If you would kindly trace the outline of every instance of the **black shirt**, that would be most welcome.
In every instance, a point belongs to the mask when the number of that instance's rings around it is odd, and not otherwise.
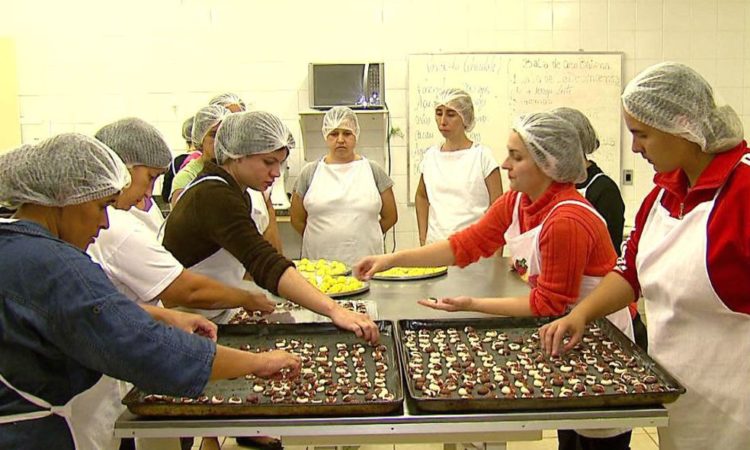
[[[621,256],[621,247],[623,236],[625,206],[618,185],[608,176],[592,161],[590,161],[591,165],[587,168],[587,179],[582,183],[575,185],[578,190],[587,189],[583,194],[605,220],[613,245],[618,256]]]

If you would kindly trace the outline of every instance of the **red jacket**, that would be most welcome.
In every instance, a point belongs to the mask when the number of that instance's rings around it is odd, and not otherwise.
[[[689,187],[687,176],[681,170],[655,175],[654,179],[655,187],[644,200],[636,216],[635,227],[626,243],[625,250],[615,270],[631,284],[637,298],[642,295],[635,263],[642,229],[661,189],[665,190],[660,206],[669,212],[670,216],[677,218],[695,208],[698,204],[712,200],[720,188],[722,189],[710,214],[707,226],[707,263],[709,279],[715,292],[728,308],[735,312],[750,313],[750,226],[750,166],[740,163],[740,159],[749,151],[745,141],[727,152],[717,154],[699,177],[694,187]]]
[[[603,276],[612,270],[616,260],[616,255],[605,223],[588,210],[576,205],[562,205],[551,213],[542,227],[539,238],[539,247],[541,254],[541,266],[537,284],[531,291],[529,298],[531,310],[537,316],[549,316],[563,314],[569,306],[577,301],[583,275],[594,276]],[[517,192],[509,191],[499,198],[479,221],[449,238],[456,265],[463,267],[483,257],[488,257],[505,244],[504,234],[511,224],[513,208]],[[522,195],[519,219],[522,233],[539,225],[555,204],[565,200],[576,200],[589,204],[576,190],[573,184],[553,183],[534,204],[526,194]]]

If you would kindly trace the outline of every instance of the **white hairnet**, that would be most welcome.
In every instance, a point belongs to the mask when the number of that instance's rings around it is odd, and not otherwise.
[[[623,107],[628,114],[640,122],[664,132],[681,137],[697,144],[707,153],[716,153],[728,150],[740,143],[743,138],[743,126],[736,112],[728,105],[718,106],[711,86],[695,71],[686,65],[670,62],[666,62],[649,67],[635,77],[626,87],[622,96]]]
[[[585,160],[577,130],[570,122],[549,112],[522,115],[514,121],[514,130],[519,134],[536,163],[544,173],[557,182],[568,183],[579,183],[584,181],[587,177]]]
[[[218,105],[223,106],[228,108],[231,105],[237,105],[241,108],[241,112],[246,110],[246,105],[244,101],[236,94],[229,92],[227,93],[220,94],[214,97],[209,101],[209,105]]]
[[[192,141],[192,132],[194,117],[190,117],[183,122],[182,127],[182,137],[186,142],[191,143]]]
[[[340,106],[336,106],[327,111],[323,119],[322,132],[325,139],[334,129],[344,129],[352,131],[356,138],[359,139],[360,130],[357,116],[355,112],[348,107]]]
[[[449,88],[440,92],[435,102],[435,107],[441,106],[445,106],[456,111],[463,121],[465,130],[468,132],[474,128],[475,124],[475,118],[473,102],[469,94],[464,90],[453,88]]]
[[[593,127],[587,116],[577,109],[566,107],[560,107],[552,110],[549,112],[564,119],[571,123],[576,129],[578,133],[582,148],[585,154],[592,154],[600,145],[600,143]]]
[[[172,158],[170,149],[160,132],[153,126],[138,118],[126,118],[104,126],[94,135],[97,139],[105,144],[117,154],[128,167],[141,165],[153,168],[166,168],[170,163]]]
[[[75,133],[67,133],[50,138],[36,145],[25,145],[0,156],[0,204],[13,208],[26,204],[35,204],[56,207],[78,204],[107,197],[117,193],[130,183],[130,175],[127,168],[116,154],[104,144],[93,138]]]
[[[210,105],[202,108],[195,114],[192,129],[191,137],[193,144],[197,149],[201,149],[203,140],[210,130],[221,122],[227,115],[231,114],[231,111],[220,105]]]
[[[295,145],[295,141],[291,133],[281,119],[270,113],[258,111],[229,114],[222,122],[218,130],[215,142],[215,151],[217,159],[220,164],[229,159],[237,159],[247,155],[269,153],[282,148],[292,149]]]

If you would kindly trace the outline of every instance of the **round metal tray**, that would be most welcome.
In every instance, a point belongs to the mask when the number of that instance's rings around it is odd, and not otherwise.
[[[346,265],[344,271],[340,272],[334,272],[329,274],[329,275],[334,276],[345,276],[349,275],[353,272],[352,271],[351,267],[347,266]],[[301,270],[298,268],[296,269],[300,272],[317,274],[317,272],[305,271]],[[295,265],[296,268],[300,260],[298,259],[293,259],[292,261]]]
[[[448,267],[444,267],[443,270],[427,274],[411,276],[384,276],[377,273],[373,275],[372,279],[382,281],[407,281],[420,280],[434,278],[439,277],[445,275],[448,271]]]
[[[324,294],[332,298],[339,298],[351,296],[363,293],[369,291],[370,287],[369,282],[363,282],[364,284],[362,287],[356,290],[336,293],[330,293],[332,294],[324,293]]]

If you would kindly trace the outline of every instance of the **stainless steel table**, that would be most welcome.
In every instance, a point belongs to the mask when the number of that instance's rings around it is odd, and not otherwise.
[[[666,426],[668,422],[667,412],[663,407],[531,412],[511,412],[492,414],[472,414],[434,415],[418,414],[407,400],[401,414],[379,417],[279,418],[154,419],[138,417],[126,411],[115,424],[115,432],[118,437],[150,438],[188,436],[243,436],[266,435],[281,436],[284,445],[309,445],[318,446],[403,443],[438,443],[483,442],[490,449],[504,449],[506,441],[542,439],[542,430],[549,429],[646,427]],[[528,288],[518,277],[508,271],[508,259],[490,258],[463,269],[450,268],[447,276],[419,281],[372,281],[370,292],[354,297],[376,302],[380,320],[485,316],[477,313],[446,313],[420,306],[416,302],[420,298],[456,295],[485,296],[515,296],[528,294]]]

